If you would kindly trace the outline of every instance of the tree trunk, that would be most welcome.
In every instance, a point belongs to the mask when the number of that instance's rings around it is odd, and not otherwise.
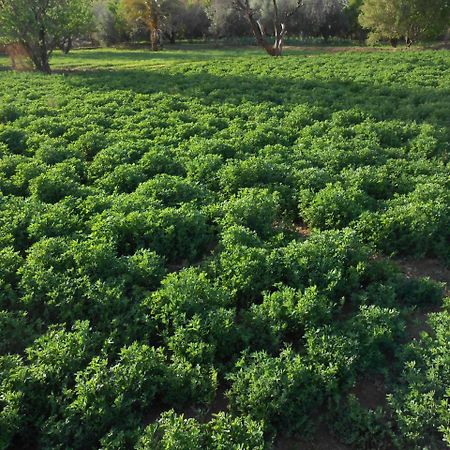
[[[284,42],[287,31],[285,23],[287,19],[304,4],[302,0],[297,0],[297,5],[290,13],[286,13],[284,20],[280,19],[277,0],[272,0],[274,11],[274,21],[273,19],[275,41],[273,45],[269,44],[266,39],[264,30],[262,25],[259,21],[255,19],[253,9],[250,7],[249,0],[233,0],[233,3],[237,9],[243,13],[249,22],[258,45],[264,49],[270,56],[276,57],[281,56],[283,50]]]
[[[62,40],[60,48],[64,54],[67,54],[72,50],[73,46],[73,42],[72,37],[68,37],[68,38]]]
[[[158,33],[157,29],[152,29],[150,34],[151,46],[152,51],[157,51],[159,50],[158,41]]]
[[[254,35],[258,45],[264,49],[270,56],[281,56],[284,42],[285,29],[284,24],[281,25],[283,31],[278,32],[278,30],[276,30],[275,42],[272,46],[268,43],[264,35],[263,26],[253,17],[253,12],[249,10],[250,11],[246,11],[246,16],[251,26]]]
[[[36,70],[44,73],[51,74],[51,69],[49,63],[49,52],[47,48],[46,35],[45,31],[42,27],[39,32],[39,40],[38,47],[29,53],[31,53],[31,58],[35,66]]]
[[[152,51],[158,51],[159,49],[158,43],[159,39],[158,37],[159,29],[158,24],[159,26],[159,21],[158,12],[156,9],[157,7],[150,2],[149,16],[148,21],[148,25],[150,30],[150,34],[151,46]]]

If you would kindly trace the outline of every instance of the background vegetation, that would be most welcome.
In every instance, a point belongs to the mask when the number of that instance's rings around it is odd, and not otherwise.
[[[54,75],[0,71],[0,447],[6,449],[48,448],[157,449],[262,449],[283,444],[289,435],[298,446],[327,435],[333,447],[439,449],[449,444],[450,312],[443,285],[428,278],[406,277],[389,257],[414,257],[449,266],[449,145],[450,57],[446,51],[370,52],[287,51],[282,59],[269,58],[256,49],[217,50],[199,47],[186,51],[87,50],[53,56]]]

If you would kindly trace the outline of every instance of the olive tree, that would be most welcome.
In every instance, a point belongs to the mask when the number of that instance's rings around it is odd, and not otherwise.
[[[249,24],[259,46],[265,49],[270,56],[281,56],[288,29],[297,34],[323,35],[325,37],[342,30],[346,29],[348,20],[345,15],[345,11],[348,6],[348,0],[208,0],[207,9],[212,24],[211,28],[216,35],[225,34],[242,34],[242,23],[240,19],[244,18]],[[273,43],[269,42],[273,37]]]
[[[159,48],[159,44],[162,24],[164,17],[164,9],[168,0],[122,0],[122,13],[126,21],[131,26],[138,26],[143,25],[148,28],[150,33],[151,47],[153,51],[157,51]]]
[[[295,14],[303,5],[304,0],[231,0],[233,7],[242,14],[243,14],[249,23],[258,45],[262,47],[270,56],[281,56],[287,29],[286,24],[289,18]],[[261,20],[262,16],[269,14],[273,27],[274,44],[270,44],[267,38],[265,28]]]
[[[92,0],[0,0],[0,43],[20,45],[26,52],[37,70],[47,73],[51,72],[49,61],[53,50],[61,46],[62,42],[88,31],[92,25]]]
[[[95,0],[94,3],[93,10],[95,21],[95,31],[94,35],[95,39],[103,45],[108,46],[115,44],[127,38],[126,29],[126,24],[120,12],[120,0]]]
[[[412,42],[419,39],[431,39],[437,37],[448,29],[450,21],[450,0],[365,0],[361,8],[361,13],[359,17],[360,24],[364,27],[370,30],[369,39],[374,42],[384,39],[388,39],[395,46],[398,40],[403,38],[408,45]]]

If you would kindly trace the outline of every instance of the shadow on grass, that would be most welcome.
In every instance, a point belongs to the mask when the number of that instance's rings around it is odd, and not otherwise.
[[[124,90],[141,94],[164,93],[200,100],[204,105],[237,104],[248,101],[255,104],[268,103],[274,105],[282,105],[290,108],[299,104],[306,104],[325,108],[329,113],[355,108],[379,120],[394,120],[424,122],[447,128],[450,134],[450,124],[448,118],[448,106],[450,102],[450,89],[439,89],[421,86],[413,87],[346,80],[334,79],[329,80],[292,78],[262,74],[240,75],[227,73],[226,61],[219,73],[210,73],[204,64],[192,69],[188,65],[185,72],[163,71],[139,69],[111,70],[104,69],[67,73],[65,82],[70,86],[83,88],[93,91],[105,92],[117,90]]]
[[[95,64],[100,65],[121,64],[129,62],[171,62],[176,61],[183,62],[187,61],[204,62],[217,59],[235,58],[241,56],[247,57],[251,55],[260,56],[262,52],[257,48],[229,48],[225,52],[223,48],[215,48],[212,46],[204,46],[196,45],[188,48],[185,46],[176,46],[156,52],[144,49],[98,49],[73,51],[69,54],[65,55],[58,53],[54,56],[53,61],[56,65],[69,63],[71,65],[78,64]]]

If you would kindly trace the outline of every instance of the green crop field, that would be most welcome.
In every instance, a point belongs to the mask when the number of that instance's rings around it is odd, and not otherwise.
[[[450,262],[450,53],[446,51],[373,51],[288,50],[283,58],[269,58],[256,49],[216,49],[197,45],[184,50],[82,50],[53,56],[53,75],[9,72],[6,57],[0,61],[0,449],[42,449],[233,450],[274,449],[445,449],[450,445],[450,300],[445,298]]]

